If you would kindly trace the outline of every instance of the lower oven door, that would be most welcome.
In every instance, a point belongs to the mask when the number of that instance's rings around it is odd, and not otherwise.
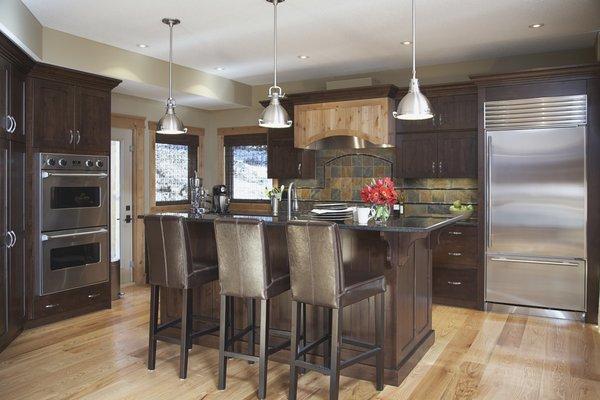
[[[108,229],[104,227],[91,228],[57,231],[41,235],[41,264],[39,294],[43,295],[76,288],[109,281],[108,245]]]
[[[80,227],[87,227],[108,225],[109,209],[108,174],[104,172],[91,172],[85,171],[77,172],[41,171],[41,215],[42,231],[50,231]]]

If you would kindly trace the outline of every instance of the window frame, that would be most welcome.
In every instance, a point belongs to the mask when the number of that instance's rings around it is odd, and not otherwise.
[[[268,162],[268,145],[267,134],[263,132],[259,132],[255,133],[243,133],[225,136],[223,139],[224,161],[224,181],[230,191],[232,202],[241,203],[269,203],[269,199],[241,199],[233,197],[233,175],[230,171],[233,159],[230,148],[237,146],[267,146],[266,150],[267,154],[267,164]]]
[[[149,122],[148,127],[150,139],[150,145],[149,192],[150,206],[150,212],[181,212],[188,211],[191,204],[191,199],[188,192],[188,201],[156,202],[156,143],[188,145],[189,150],[188,178],[192,177],[196,169],[200,178],[204,178],[204,129],[195,127],[187,126],[187,134],[175,135],[166,135],[156,133],[157,122]]]

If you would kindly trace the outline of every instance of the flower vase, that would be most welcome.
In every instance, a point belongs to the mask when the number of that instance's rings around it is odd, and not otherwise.
[[[274,197],[271,197],[271,201],[272,215],[274,216],[278,216],[279,214],[279,208],[280,200],[276,197],[272,196]]]
[[[387,222],[391,214],[390,207],[390,205],[386,204],[382,205],[373,205],[373,220],[374,220],[376,224],[383,224]]]

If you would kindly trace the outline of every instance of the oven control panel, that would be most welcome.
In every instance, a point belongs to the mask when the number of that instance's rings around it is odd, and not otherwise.
[[[42,170],[77,170],[100,171],[107,171],[109,164],[109,156],[80,155],[49,153],[40,153],[40,166]]]

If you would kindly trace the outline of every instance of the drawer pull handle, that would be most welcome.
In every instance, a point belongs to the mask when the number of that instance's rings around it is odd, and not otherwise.
[[[458,281],[448,281],[447,283],[450,285],[457,286],[462,285],[462,282]]]
[[[59,306],[59,304],[57,303],[53,303],[55,304],[49,304],[45,305],[45,308],[48,309],[54,308]]]
[[[100,294],[96,293],[92,293],[94,294],[88,294],[88,296],[86,296],[90,299],[93,299],[100,296]]]
[[[459,257],[462,256],[462,253],[458,252],[449,252],[448,255],[451,256]]]
[[[463,232],[457,231],[449,231],[448,234],[452,236],[459,236],[463,234]]]

